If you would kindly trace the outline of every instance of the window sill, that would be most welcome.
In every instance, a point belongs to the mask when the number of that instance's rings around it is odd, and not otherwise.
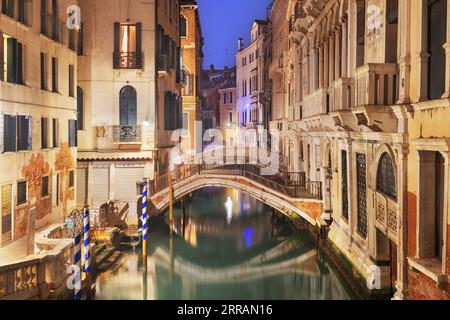
[[[19,209],[23,209],[29,206],[30,204],[28,201],[27,202],[19,204],[16,204],[16,209],[21,210]]]
[[[438,285],[448,283],[449,281],[449,277],[442,273],[442,263],[436,259],[423,259],[407,257],[408,261],[410,267],[421,273],[425,275],[437,283]]]

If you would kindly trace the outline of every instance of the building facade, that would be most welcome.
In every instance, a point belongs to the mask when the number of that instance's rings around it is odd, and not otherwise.
[[[224,143],[225,146],[235,146],[237,141],[238,119],[237,105],[236,90],[236,81],[232,80],[223,85],[218,92],[218,97],[220,114],[220,126],[217,128],[221,130]]]
[[[201,129],[198,123],[202,119],[201,106],[201,74],[203,66],[203,39],[199,14],[198,5],[195,0],[181,0],[180,30],[182,53],[182,74],[184,85],[182,90],[183,112],[183,129],[187,131],[183,134],[182,143],[182,152],[190,154],[198,153],[202,151],[201,147],[202,143],[201,134]]]
[[[110,201],[133,201],[137,199],[136,183],[146,177],[151,179],[170,169],[172,153],[179,140],[173,133],[181,127],[182,117],[180,87],[181,89],[181,56],[179,29],[180,9],[178,0],[164,1],[109,1],[106,7],[104,1],[80,0],[81,12],[89,13],[82,16],[83,36],[83,51],[78,64],[78,114],[79,144],[77,178],[77,204],[79,208],[86,205],[97,207]]]
[[[246,141],[246,143],[252,143],[262,141],[262,130],[267,128],[266,125],[266,110],[268,107],[270,92],[266,79],[268,78],[267,57],[267,52],[268,22],[265,20],[256,20],[253,24],[251,31],[251,42],[246,48],[241,37],[238,42],[238,51],[236,55],[236,68],[237,72],[236,81],[236,91],[238,95],[237,103],[238,115],[238,125],[241,130],[248,133],[248,139],[253,141]],[[250,129],[256,134],[252,136]]]
[[[448,141],[449,133],[445,124],[450,86],[449,52],[450,24],[447,1],[385,1],[381,0],[317,1],[275,1],[272,10],[273,47],[280,51],[274,54],[271,71],[274,86],[273,103],[273,121],[282,130],[283,156],[290,170],[304,172],[308,180],[323,182],[323,219],[330,221],[329,241],[349,261],[363,280],[379,279],[379,288],[397,298],[449,298],[447,283],[449,278],[448,195]],[[277,30],[288,30],[287,52],[282,52],[283,44],[277,42]],[[285,74],[285,93],[276,86]],[[274,10],[285,6],[287,11]]]
[[[69,0],[39,0],[35,1],[3,0],[1,4],[0,25],[0,200],[0,247],[19,239],[52,222],[62,222],[64,216],[69,214],[75,207],[76,155],[77,150],[76,105],[77,31],[68,29],[66,25],[68,7],[78,2]]]

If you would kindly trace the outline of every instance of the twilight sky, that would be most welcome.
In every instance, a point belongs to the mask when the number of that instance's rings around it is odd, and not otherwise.
[[[197,0],[199,8],[202,26],[202,30],[205,41],[204,53],[205,55],[204,68],[209,69],[210,64],[214,64],[216,69],[223,68],[226,64],[230,67],[235,66],[235,56],[237,49],[238,38],[243,37],[245,46],[249,45],[250,37],[250,30],[254,19],[266,19],[266,9],[271,1],[269,0]],[[226,51],[228,48],[228,60]]]

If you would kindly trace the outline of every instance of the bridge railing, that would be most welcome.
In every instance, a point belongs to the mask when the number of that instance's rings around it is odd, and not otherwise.
[[[289,172],[281,170],[276,174],[272,175],[263,175],[262,172],[264,166],[252,164],[224,164],[220,165],[212,164],[189,164],[179,166],[173,171],[160,176],[150,183],[149,188],[150,195],[153,195],[165,190],[169,187],[169,176],[172,176],[173,183],[178,183],[200,174],[209,174],[229,176],[241,176],[249,179],[271,189],[276,190],[293,198],[300,198],[322,200],[322,182],[308,181],[304,172]]]

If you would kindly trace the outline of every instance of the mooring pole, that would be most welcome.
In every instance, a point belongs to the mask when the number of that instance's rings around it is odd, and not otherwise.
[[[174,202],[173,195],[174,197],[173,186],[173,182],[172,173],[169,173],[168,180],[169,178],[169,196],[170,214],[170,230],[171,236],[173,233],[174,222],[173,219],[173,206]]]
[[[90,214],[88,208],[84,208],[83,213],[83,221],[84,229],[83,227],[84,239],[84,266],[86,278],[86,296],[87,300],[92,300],[92,281],[91,277],[90,254]]]
[[[142,218],[141,216],[142,224],[142,254],[144,258],[144,264],[146,263],[147,251],[148,226],[147,202],[147,179],[144,179],[143,191],[142,196]]]

